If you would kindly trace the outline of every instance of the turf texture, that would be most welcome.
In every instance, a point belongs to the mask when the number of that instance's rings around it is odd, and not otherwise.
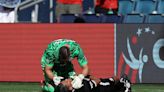
[[[40,83],[30,83],[14,82],[0,82],[0,92],[41,92],[41,88]],[[164,92],[164,84],[133,84],[132,87],[132,92]]]

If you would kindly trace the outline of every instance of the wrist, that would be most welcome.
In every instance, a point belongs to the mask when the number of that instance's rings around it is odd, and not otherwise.
[[[56,76],[54,76],[53,79],[54,81],[56,78]]]
[[[59,76],[54,75],[56,76],[53,76],[53,80],[57,78]]]
[[[79,74],[78,77],[82,80],[83,80],[85,76],[83,74]]]

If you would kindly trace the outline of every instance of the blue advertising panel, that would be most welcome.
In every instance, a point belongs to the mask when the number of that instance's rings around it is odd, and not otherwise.
[[[120,76],[125,73],[126,74],[127,74],[133,83],[164,83],[164,25],[162,24],[118,24],[116,28],[115,35],[115,74],[118,76]]]

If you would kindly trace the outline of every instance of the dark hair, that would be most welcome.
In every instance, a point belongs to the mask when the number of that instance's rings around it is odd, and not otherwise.
[[[62,46],[59,50],[59,60],[61,64],[62,62],[62,64],[68,61],[69,61],[70,53],[70,51],[68,47],[66,46]]]

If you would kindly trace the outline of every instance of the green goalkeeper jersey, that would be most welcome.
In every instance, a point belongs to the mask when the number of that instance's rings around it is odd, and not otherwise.
[[[50,43],[44,53],[41,60],[41,64],[43,71],[45,67],[45,66],[54,67],[54,64],[56,64],[55,66],[59,64],[59,49],[63,46],[68,46],[70,50],[70,59],[71,59],[70,61],[76,57],[77,57],[78,62],[80,66],[83,66],[87,64],[87,59],[86,59],[82,50],[80,46],[75,41],[66,39],[58,39],[60,40],[56,40]],[[71,71],[67,71],[65,72],[69,72],[68,75],[68,77],[73,76],[75,73],[73,69],[73,65],[69,64],[69,68],[70,66],[69,70]],[[63,72],[62,70],[60,73],[60,70],[56,71],[54,69],[53,73],[58,76],[62,76],[59,74],[65,74],[61,72]],[[45,74],[45,82],[48,78]],[[72,68],[72,72],[71,70]]]

